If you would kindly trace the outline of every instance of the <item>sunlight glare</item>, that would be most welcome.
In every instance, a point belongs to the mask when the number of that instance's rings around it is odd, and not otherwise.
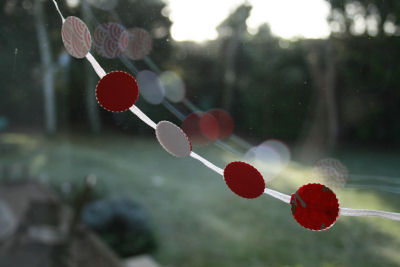
[[[328,24],[326,19],[329,14],[330,8],[329,4],[323,0],[305,0],[301,1],[297,0],[247,0],[253,7],[250,17],[247,21],[249,32],[254,33],[260,24],[267,23],[270,25],[272,33],[283,38],[292,39],[297,37],[314,38],[326,38],[330,32]],[[165,0],[168,4],[168,8],[170,12],[170,17],[173,22],[171,30],[172,36],[176,41],[190,40],[197,41],[213,40],[217,38],[217,34],[216,27],[237,7],[245,1],[241,0],[205,0],[201,1],[193,0]]]

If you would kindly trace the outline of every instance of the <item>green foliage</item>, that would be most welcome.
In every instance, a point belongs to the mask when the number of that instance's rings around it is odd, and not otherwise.
[[[338,41],[341,46],[346,48],[339,53],[340,67],[340,71],[338,79],[341,83],[338,89],[340,114],[344,128],[344,138],[348,140],[360,140],[371,142],[382,142],[394,144],[398,142],[400,124],[397,117],[400,112],[400,93],[398,89],[398,82],[397,78],[400,73],[400,68],[398,62],[400,55],[398,48],[400,44],[400,39],[395,37],[369,38],[362,37],[354,38],[343,39]],[[353,120],[355,114],[359,119]]]
[[[248,33],[245,22],[251,11],[251,6],[242,5],[220,24],[218,39],[200,44],[188,42],[172,42],[170,35],[171,22],[164,11],[165,3],[158,0],[120,0],[114,14],[92,7],[94,17],[86,21],[93,34],[97,22],[120,21],[127,27],[143,27],[152,34],[154,43],[151,58],[161,70],[173,70],[183,78],[186,86],[186,97],[204,110],[222,106],[225,98],[227,60],[229,56],[226,51],[234,38],[238,40],[232,60],[235,80],[232,86],[233,97],[231,112],[235,120],[236,133],[256,139],[275,137],[291,141],[298,140],[307,123],[313,116],[313,110],[316,106],[315,81],[312,80],[307,62],[307,40],[289,41],[274,37],[267,25],[262,25],[254,36]],[[396,78],[400,75],[400,68],[397,62],[400,58],[398,37],[371,37],[339,34],[332,38],[337,55],[336,95],[339,114],[340,141],[384,142],[388,144],[399,143],[400,126],[398,122],[400,97]],[[0,101],[0,115],[8,119],[10,128],[31,127],[43,127],[43,112],[42,71],[34,23],[26,23],[32,16],[32,9],[25,3],[5,1],[0,18],[0,43],[2,47],[0,67],[2,71],[0,93],[4,96]],[[89,130],[86,98],[95,96],[93,91],[88,97],[86,89],[87,76],[94,74],[92,70],[86,71],[87,62],[68,57],[65,65],[59,64],[59,58],[64,51],[60,35],[60,20],[51,2],[47,0],[44,4],[47,26],[47,33],[50,39],[56,75],[56,97],[59,123],[61,131],[80,130]],[[101,110],[100,115],[104,128],[144,134],[150,134],[151,130],[140,127],[137,119],[128,113],[114,114]],[[178,124],[181,123],[161,106],[149,105],[139,98],[138,105],[154,120],[168,119]],[[387,10],[392,15],[398,12],[397,1],[361,1],[361,6],[369,12],[373,11],[367,6],[373,4],[380,10]],[[119,69],[131,72],[121,61],[102,58],[94,54],[106,71]],[[79,6],[73,9],[68,8],[64,1],[60,1],[60,7],[66,15],[84,16]],[[344,13],[347,5],[356,1],[331,1],[332,7]],[[314,40],[315,54],[323,53],[326,42],[322,40]],[[140,70],[149,68],[144,61],[134,61],[135,66]],[[178,105],[187,115],[189,111]]]
[[[274,137],[293,140],[297,138],[307,113],[307,108],[311,95],[311,89],[308,83],[309,77],[305,61],[300,43],[295,42],[293,43],[289,42],[289,47],[284,49],[279,46],[280,40],[270,37],[261,31],[253,38],[248,40],[243,46],[244,51],[247,55],[247,61],[238,72],[240,76],[248,82],[242,84],[238,91],[239,104],[249,111],[245,112],[236,113],[244,123],[242,130],[251,129],[257,135],[265,138]]]
[[[191,266],[195,267],[210,266],[234,267],[253,266],[302,266],[306,267],[329,266],[399,266],[400,260],[398,249],[400,242],[400,226],[399,222],[377,218],[353,218],[342,216],[331,229],[321,232],[313,232],[300,227],[293,218],[288,205],[270,197],[264,196],[251,201],[237,197],[229,190],[221,177],[211,171],[198,162],[191,159],[178,160],[167,153],[153,139],[119,135],[104,135],[99,136],[76,134],[50,140],[28,135],[23,136],[34,144],[30,149],[26,145],[14,153],[0,154],[0,164],[23,159],[38,173],[45,173],[53,183],[80,181],[89,173],[94,173],[111,196],[124,196],[134,199],[149,212],[154,226],[158,248],[153,255],[162,266]],[[398,165],[399,157],[395,150],[388,152],[373,150],[340,150],[337,155],[349,169],[350,173],[359,174],[359,184],[386,185],[381,176],[400,177]],[[380,192],[372,187],[367,189],[346,189],[337,191],[341,206],[346,207],[398,211],[398,195]],[[270,188],[289,194],[302,184],[309,182],[307,178],[310,171],[309,167],[295,163],[269,184]],[[235,159],[213,146],[201,149],[199,153],[219,166]],[[45,163],[39,166],[35,163],[40,155]],[[376,176],[376,182],[370,180]]]

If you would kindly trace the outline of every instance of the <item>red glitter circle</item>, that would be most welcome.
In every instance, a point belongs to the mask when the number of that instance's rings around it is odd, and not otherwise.
[[[107,110],[114,112],[121,112],[126,110],[130,108],[136,101],[138,97],[139,93],[138,86],[136,81],[133,76],[125,72],[119,71],[115,71],[109,73],[101,79],[97,85],[96,90],[96,97],[100,105]]]
[[[237,162],[232,162],[227,165],[224,170],[224,178],[227,185],[234,193],[244,198],[248,198],[250,199],[259,197],[264,192],[265,188],[265,182],[261,174],[252,166],[244,162],[236,161]]]
[[[219,125],[219,139],[224,139],[228,137],[233,133],[234,127],[234,122],[230,114],[225,111],[221,109],[213,109],[207,112],[214,116],[217,121]]]
[[[290,201],[292,213],[296,221],[305,228],[318,231],[325,230],[333,225],[336,221],[339,215],[339,203],[333,191],[324,185],[315,183],[309,183],[311,184],[304,185],[297,190],[295,194],[292,194],[291,201]]]

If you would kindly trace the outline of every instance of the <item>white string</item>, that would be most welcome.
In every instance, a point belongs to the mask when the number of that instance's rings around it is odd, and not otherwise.
[[[361,209],[341,208],[340,209],[340,215],[345,216],[374,216],[393,220],[400,221],[400,213],[382,211],[371,210]]]
[[[345,216],[375,216],[384,218],[394,220],[400,221],[400,213],[387,212],[383,211],[368,210],[345,208],[340,208],[340,215]],[[218,167],[204,158],[192,151],[190,154],[191,157],[198,160],[202,163],[207,167],[224,177],[224,170]],[[156,123],[152,120],[138,108],[134,104],[129,110],[136,115],[140,119],[153,129],[156,129]],[[104,70],[92,55],[89,52],[86,57],[99,77],[102,78],[107,75]],[[265,188],[264,193],[282,201],[289,204],[291,198],[290,196],[271,189]],[[58,6],[57,2],[53,0],[53,2],[64,24],[65,20]]]
[[[156,129],[156,123],[153,121],[144,113],[137,107],[134,104],[131,108],[130,106],[130,111],[135,114],[135,115],[149,126],[154,129]]]
[[[101,80],[105,75],[106,77],[106,72],[104,70],[97,61],[92,55],[90,52],[86,55],[86,59],[89,61],[96,73],[100,78]]]
[[[61,18],[63,24],[65,21],[65,20],[60,10],[56,1],[54,0],[53,1],[53,2]]]
[[[223,169],[220,168],[215,165],[199,155],[192,151],[190,154],[191,157],[196,159],[203,163],[204,165],[214,171],[222,176],[224,175],[224,173]]]
[[[292,196],[287,195],[277,191],[267,188],[265,188],[264,193],[282,201],[288,204],[290,203],[291,197]]]

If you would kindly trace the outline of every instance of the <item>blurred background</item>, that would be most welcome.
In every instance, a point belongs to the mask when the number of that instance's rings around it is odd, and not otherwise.
[[[112,113],[101,108],[94,97],[98,78],[87,60],[73,58],[66,51],[60,35],[62,24],[52,0],[0,0],[0,80],[0,266],[137,266],[400,266],[400,224],[394,221],[365,217],[340,217],[335,225],[327,231],[313,232],[301,227],[293,218],[289,205],[265,195],[255,200],[241,199],[230,191],[221,177],[193,159],[176,159],[162,149],[151,129],[130,112]],[[138,80],[140,95],[136,105],[155,121],[168,120],[182,127],[192,140],[195,151],[222,168],[231,161],[242,160],[256,166],[264,176],[268,187],[290,194],[303,184],[316,181],[327,184],[337,195],[341,206],[400,212],[400,84],[395,77],[400,77],[400,2],[387,0],[302,0],[223,0],[217,1],[169,0],[58,0],[63,16],[77,16],[85,22],[93,37],[92,53],[106,71],[121,70],[131,73]]]

